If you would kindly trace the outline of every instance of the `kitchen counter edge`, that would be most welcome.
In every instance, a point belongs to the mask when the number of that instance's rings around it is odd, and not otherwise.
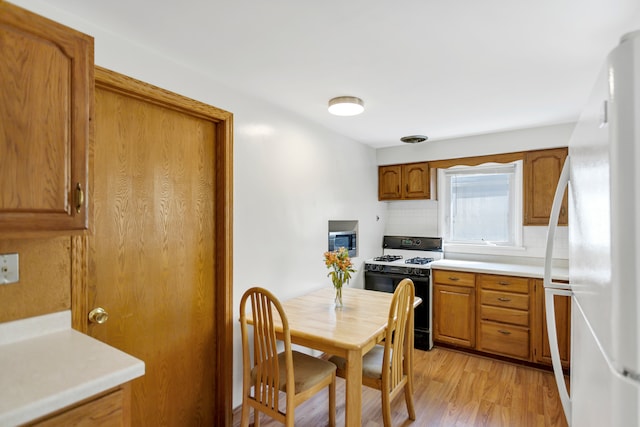
[[[0,324],[0,426],[11,426],[23,424],[49,414],[144,375],[145,371],[144,362],[102,342],[72,329],[70,310]]]
[[[430,264],[432,269],[438,269],[479,273],[503,275],[515,276],[542,279],[544,275],[544,267],[541,265],[532,265],[488,262],[461,260],[444,259],[435,261]],[[552,270],[552,279],[567,281],[569,280],[569,272],[567,267],[554,267]]]

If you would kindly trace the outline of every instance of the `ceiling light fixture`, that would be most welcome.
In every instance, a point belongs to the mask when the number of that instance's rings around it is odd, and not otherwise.
[[[329,100],[328,106],[328,110],[331,114],[341,116],[351,116],[359,114],[364,111],[364,102],[360,98],[349,96],[341,96]]]

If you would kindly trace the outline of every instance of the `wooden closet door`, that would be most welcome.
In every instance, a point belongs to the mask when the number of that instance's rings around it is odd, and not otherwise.
[[[98,84],[96,88],[96,127],[94,156],[93,229],[88,241],[87,310],[100,306],[109,313],[108,321],[103,324],[89,323],[88,334],[143,360],[147,366],[145,376],[132,382],[132,425],[176,426],[221,425],[230,408],[228,399],[220,400],[221,390],[231,391],[227,373],[220,369],[221,355],[230,355],[226,326],[230,317],[228,310],[232,283],[218,279],[231,276],[218,270],[230,269],[230,235],[217,237],[223,217],[230,213],[217,209],[219,181],[226,175],[217,169],[218,141],[220,124],[166,102],[168,93],[136,81],[123,79],[134,91]],[[151,98],[135,93],[136,87],[158,92],[161,97]],[[228,255],[228,264],[218,265],[217,249]]]

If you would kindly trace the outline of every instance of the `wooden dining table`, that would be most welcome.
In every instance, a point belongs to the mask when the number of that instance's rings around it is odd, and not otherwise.
[[[325,287],[318,290],[281,302],[288,319],[292,343],[340,356],[347,361],[346,374],[345,426],[360,426],[362,418],[362,357],[378,343],[383,340],[388,320],[390,304],[393,294],[389,293],[346,287],[342,288],[343,304],[341,308],[336,307],[334,302],[335,290],[331,287]],[[414,307],[423,302],[417,296]],[[410,348],[413,348],[413,334],[410,334]],[[406,356],[412,358],[412,351]],[[251,324],[250,315],[247,321]]]

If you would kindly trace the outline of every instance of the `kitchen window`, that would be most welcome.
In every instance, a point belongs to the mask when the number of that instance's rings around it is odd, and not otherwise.
[[[504,164],[485,164],[477,166],[458,166],[438,170],[438,180],[440,200],[440,222],[443,239],[446,244],[518,247],[522,245],[522,160]]]

